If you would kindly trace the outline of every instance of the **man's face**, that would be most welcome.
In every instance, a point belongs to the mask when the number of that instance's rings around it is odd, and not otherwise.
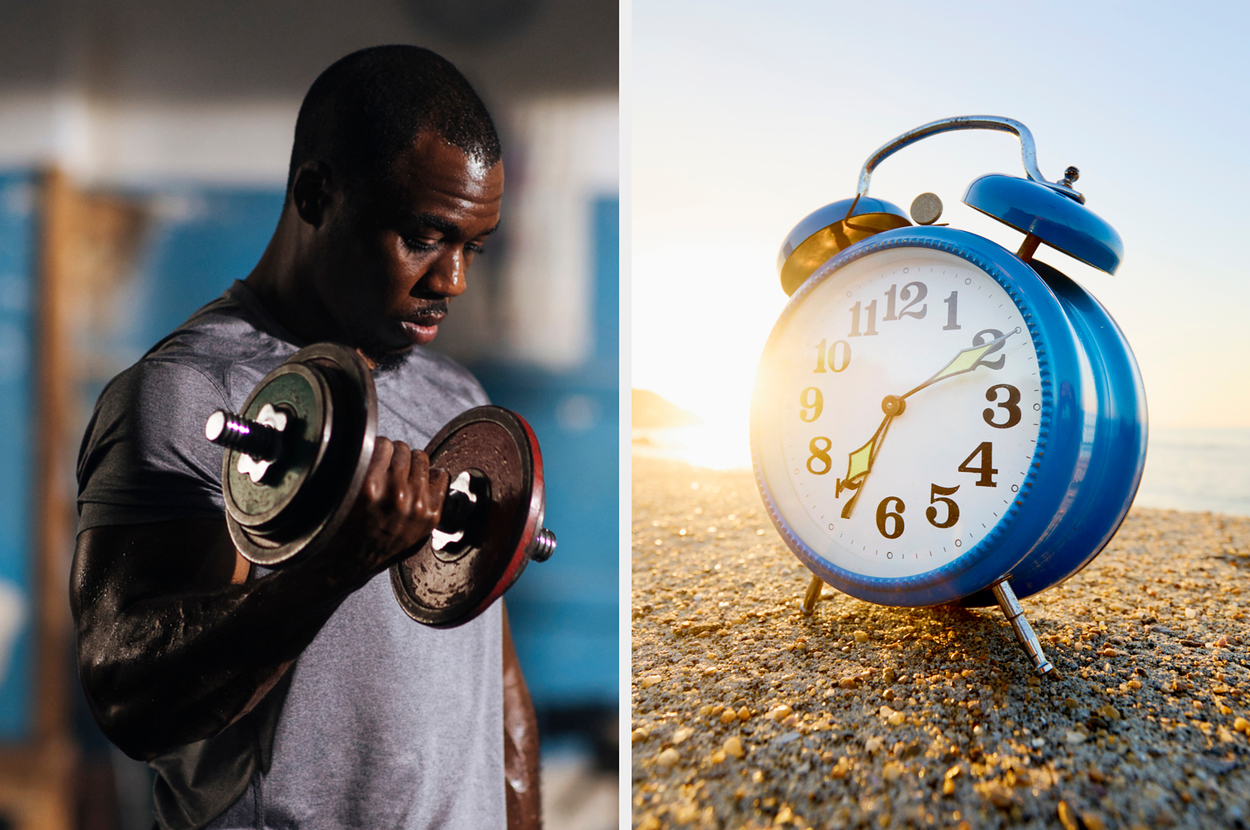
[[[486,167],[435,134],[418,135],[411,150],[397,159],[395,175],[380,184],[347,186],[340,209],[328,217],[317,289],[323,306],[348,342],[377,363],[433,340],[450,301],[466,289],[466,270],[498,224],[503,187],[503,163]]]

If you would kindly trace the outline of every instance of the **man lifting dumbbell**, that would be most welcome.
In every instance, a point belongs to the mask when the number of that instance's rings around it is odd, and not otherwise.
[[[414,47],[381,47],[348,55],[317,78],[300,109],[283,212],[272,240],[253,272],[195,315],[106,388],[93,415],[79,458],[80,530],[71,583],[80,671],[89,704],[106,734],[132,757],[147,759],[156,772],[155,805],[161,827],[493,827],[538,825],[537,738],[533,714],[500,602],[453,629],[416,625],[395,601],[385,570],[433,534],[450,482],[420,450],[445,423],[486,399],[478,383],[458,365],[426,349],[453,298],[465,291],[465,270],[497,225],[504,178],[498,141],[487,111],[466,81],[444,59]],[[227,530],[221,490],[222,449],[205,440],[205,418],[216,409],[237,413],[257,383],[301,348],[321,340],[347,345],[367,359],[377,391],[377,436],[358,496],[317,552],[270,573],[241,556]]]

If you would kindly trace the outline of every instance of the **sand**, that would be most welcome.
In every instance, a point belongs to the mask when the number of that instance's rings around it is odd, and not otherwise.
[[[874,827],[1223,828],[1250,825],[1250,534],[1250,518],[1134,508],[1107,549],[1076,577],[1022,603],[1059,675],[1037,678],[998,608],[891,609],[859,601],[826,587],[813,616],[799,610],[811,573],[790,553],[768,521],[750,472],[717,472],[636,456],[633,460],[632,661],[632,813],[634,828]]]

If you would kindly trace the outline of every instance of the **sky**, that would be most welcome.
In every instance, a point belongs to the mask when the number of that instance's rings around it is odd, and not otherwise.
[[[1060,269],[1092,292],[1116,319],[1134,349],[1145,383],[1151,427],[1250,427],[1250,282],[1245,251],[1250,223],[1250,60],[1242,42],[1250,24],[1250,11],[1204,3],[1053,2],[1040,4],[890,2],[885,3],[633,0],[630,132],[632,136],[631,382],[704,417],[725,444],[745,449],[750,392],[763,343],[787,300],[774,270],[777,252],[789,229],[821,205],[854,196],[860,167],[876,148],[913,127],[954,115],[1001,115],[1023,122],[1034,134],[1040,171],[1052,182],[1075,164],[1089,208],[1111,224],[1124,240],[1125,258],[1113,277],[1044,246],[1036,257]],[[1019,140],[1006,132],[955,132],[928,139],[889,156],[873,174],[870,193],[906,209],[919,192],[935,191],[946,205],[942,220],[1016,250],[1022,235],[961,203],[967,184],[987,172],[1023,176]]]

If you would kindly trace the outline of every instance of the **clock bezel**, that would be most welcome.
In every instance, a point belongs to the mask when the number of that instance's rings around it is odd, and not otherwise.
[[[1128,512],[1140,484],[1146,457],[1148,426],[1145,392],[1132,350],[1114,319],[1092,294],[1054,267],[1035,259],[1028,264],[1054,292],[1071,321],[1092,367],[1092,393],[1097,405],[1086,413],[1094,422],[1093,445],[1074,502],[1062,525],[1047,535],[1043,547],[1013,569],[1011,584],[1017,598],[1025,598],[1069,579],[1089,564],[1111,540]],[[964,600],[967,605],[993,605],[996,601],[988,591]]]
[[[751,421],[751,453],[756,480],[769,515],[786,544],[804,564],[826,582],[852,596],[884,605],[921,606],[953,602],[982,590],[1005,577],[1060,525],[1077,491],[1071,480],[1082,459],[1088,463],[1093,437],[1086,435],[1091,373],[1080,368],[1085,357],[1077,335],[1057,297],[1036,272],[1001,246],[963,230],[941,228],[907,228],[884,232],[846,248],[815,271],[794,294],[774,325],[759,365]],[[1042,386],[1042,404],[1038,441],[1024,485],[998,523],[956,560],[921,574],[896,578],[867,576],[839,567],[818,554],[794,532],[789,520],[779,510],[760,454],[761,391],[770,382],[772,355],[790,319],[823,281],[834,277],[845,265],[876,253],[906,247],[940,251],[957,256],[995,280],[1019,310],[1035,347]]]

